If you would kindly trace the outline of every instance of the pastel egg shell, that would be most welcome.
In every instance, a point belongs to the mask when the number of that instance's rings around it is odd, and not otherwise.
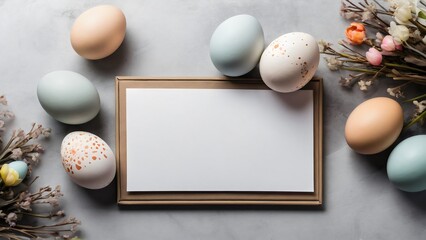
[[[28,170],[28,164],[23,161],[17,160],[19,161],[14,161],[10,163],[9,162],[9,167],[12,169],[16,170],[18,172],[19,176],[20,179],[24,179],[26,177]]]
[[[99,137],[91,133],[80,131],[68,133],[62,141],[61,150],[62,163],[65,170],[72,180],[80,186],[90,189],[99,189],[107,186],[113,181],[116,171],[116,163],[114,154],[109,146]]]
[[[100,109],[100,100],[98,92],[94,85],[85,77],[77,73],[70,71],[55,71],[45,75],[38,84],[37,89],[37,94],[40,104],[47,113],[60,122],[68,124],[81,124],[89,121],[97,115]]]
[[[345,138],[349,146],[355,151],[362,154],[376,154],[386,149],[394,143],[400,134],[403,127],[403,110],[399,103],[392,99],[387,97],[376,97],[365,101],[357,106],[350,114],[346,122],[345,129]]]
[[[387,169],[388,178],[395,186],[404,191],[411,192],[416,192],[426,190],[426,135],[418,135],[406,139],[398,144],[393,150],[388,158]]]
[[[75,21],[71,30],[70,38],[72,46],[79,55],[90,60],[95,60],[104,58],[110,55],[116,51],[122,43],[124,39],[126,31],[126,19],[121,9],[111,5],[100,5],[89,9],[82,13]]]
[[[261,77],[267,86],[272,89],[279,92],[292,92],[298,90],[307,84],[313,77],[318,67],[320,58],[319,49],[314,37],[309,34],[301,32],[291,32],[283,35],[271,42],[262,54],[259,66]]]
[[[212,36],[210,42],[210,56],[214,65],[219,71],[225,75],[233,77],[244,75],[252,70],[257,64],[264,48],[264,36],[262,28],[258,20],[254,17],[249,15],[244,14],[228,18],[217,27]]]

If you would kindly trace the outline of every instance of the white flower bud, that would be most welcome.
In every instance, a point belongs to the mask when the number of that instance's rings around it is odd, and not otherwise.
[[[390,24],[389,30],[389,34],[393,37],[396,42],[400,44],[405,41],[408,40],[409,36],[409,31],[407,27],[402,25],[398,25],[394,22],[392,21]]]
[[[399,23],[405,23],[409,22],[410,19],[412,19],[412,14],[411,12],[412,8],[409,2],[405,2],[404,4],[399,4],[394,13],[395,20]]]

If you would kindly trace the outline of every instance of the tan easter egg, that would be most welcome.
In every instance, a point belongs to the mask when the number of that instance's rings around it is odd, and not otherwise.
[[[104,58],[110,55],[118,49],[124,39],[126,31],[126,19],[122,11],[117,7],[110,5],[101,5],[89,9],[80,15],[75,21],[71,31],[71,42],[72,46],[77,53],[83,57],[90,60],[95,60]]]
[[[373,154],[381,152],[393,144],[398,137],[403,127],[403,111],[399,103],[390,98],[384,97],[376,97],[366,101],[357,106],[348,117],[345,128],[345,137],[348,144],[354,151],[363,154]]]
[[[62,141],[61,150],[62,163],[65,170],[74,183],[89,189],[97,189],[104,188],[112,182],[115,176],[116,170],[116,163],[114,154],[111,149],[104,140],[97,136],[88,132],[76,131],[68,134]]]

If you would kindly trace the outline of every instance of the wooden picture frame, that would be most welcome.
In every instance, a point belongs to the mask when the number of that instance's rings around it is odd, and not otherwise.
[[[253,89],[269,89],[261,80],[255,79],[202,78],[197,77],[177,78],[128,77],[125,76],[116,78],[115,86],[116,90],[116,147],[118,190],[118,204],[127,205],[321,205],[323,200],[323,196],[322,137],[323,133],[322,124],[323,120],[322,111],[323,97],[322,80],[318,79],[311,80],[303,89],[309,89],[313,90],[314,96],[314,192],[202,192],[127,192],[126,139],[126,88],[133,88],[228,88],[232,89],[236,88]]]

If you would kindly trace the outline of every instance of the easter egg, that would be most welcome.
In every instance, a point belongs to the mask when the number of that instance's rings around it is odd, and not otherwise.
[[[397,187],[403,191],[412,192],[416,192],[426,190],[426,135],[418,135],[406,139],[397,145],[390,154],[387,164],[387,172],[389,180]]]
[[[318,67],[320,57],[318,45],[314,37],[306,33],[298,32],[292,32],[281,36],[270,43],[263,53],[260,60],[259,67],[261,77],[267,86],[273,90],[284,93],[296,91],[306,85],[313,77]]]
[[[62,123],[71,124],[81,124],[89,121],[97,115],[100,109],[100,100],[98,92],[92,83],[85,77],[77,73],[69,71],[54,71],[44,76],[38,84],[37,91],[38,100],[45,111],[54,118]]]
[[[78,54],[87,59],[92,60],[101,59],[107,57],[117,50],[122,43],[124,39],[126,31],[126,20],[122,11],[117,7],[109,5],[101,5],[89,9],[80,15],[75,21],[71,31],[71,45]]]
[[[211,37],[210,44],[210,56],[213,63],[216,68],[225,75],[233,77],[243,75],[251,71],[257,64],[264,48],[264,36],[262,28],[257,19],[249,15],[238,15],[227,19],[218,26]]]
[[[10,163],[9,164],[9,168],[16,170],[18,172],[20,180],[25,178],[28,171],[28,164],[23,161],[14,161]]]
[[[352,111],[347,120],[345,128],[345,137],[348,144],[354,151],[363,154],[373,154],[381,152],[393,144],[398,137],[403,127],[403,111],[400,105],[393,99],[385,97],[377,97],[368,100],[360,104]]]
[[[90,189],[97,189],[104,188],[112,182],[115,176],[116,170],[116,164],[115,157],[111,149],[104,140],[93,134],[81,131],[75,131],[77,132],[72,132],[65,136],[62,142],[61,151],[62,164],[65,170],[72,181],[81,186]]]

